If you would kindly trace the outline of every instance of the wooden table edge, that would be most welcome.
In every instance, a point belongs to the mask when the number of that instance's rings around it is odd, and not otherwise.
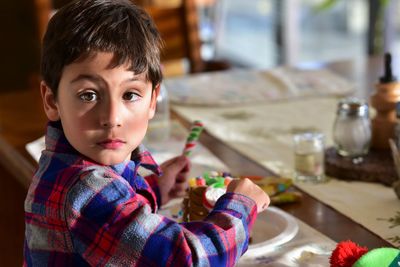
[[[6,170],[10,172],[21,185],[26,189],[28,189],[33,175],[35,170],[35,166],[24,157],[12,146],[7,142],[0,133],[0,159],[1,163]]]

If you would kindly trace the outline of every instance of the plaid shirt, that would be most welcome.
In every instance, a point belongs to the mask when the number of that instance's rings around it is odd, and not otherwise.
[[[219,199],[210,215],[203,221],[187,223],[178,223],[156,213],[160,198],[157,180],[160,171],[148,152],[144,151],[138,153],[132,160],[111,166],[100,165],[81,155],[69,144],[63,133],[61,124],[52,122],[48,125],[46,137],[46,148],[42,153],[38,169],[34,175],[25,203],[25,231],[24,266],[233,266],[248,247],[249,233],[256,217],[256,207],[254,201],[242,195],[230,193],[226,194]],[[152,170],[156,173],[144,178],[137,173],[139,165]]]

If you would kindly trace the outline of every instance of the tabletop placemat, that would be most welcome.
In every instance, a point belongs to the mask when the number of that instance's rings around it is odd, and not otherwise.
[[[400,200],[397,198],[393,189],[382,184],[354,181],[350,182],[336,179],[330,179],[327,183],[321,184],[315,184],[297,183],[296,186],[311,195],[329,205],[376,234],[396,247],[400,247]]]
[[[325,96],[329,95],[342,96],[350,94],[354,91],[354,85],[331,71],[326,69],[301,69],[290,67],[279,67],[273,69],[261,71],[259,70],[234,70],[218,72],[211,72],[192,75],[187,77],[171,78],[165,80],[164,84],[168,91],[172,103],[181,105],[218,106],[226,106],[244,104],[250,104],[310,96]]]
[[[315,98],[296,99],[288,101],[240,107],[190,107],[174,105],[173,109],[188,120],[198,119],[202,120],[208,132],[245,155],[266,167],[285,176],[293,176],[293,153],[292,142],[293,134],[302,131],[318,131],[325,134],[327,147],[332,145],[331,133],[335,116],[336,107],[338,99],[331,97],[319,97]],[[295,184],[300,188],[324,203],[333,207],[343,214],[357,222],[387,241],[396,246],[400,246],[400,201],[396,196],[392,188],[373,183],[357,182],[359,183],[339,181],[333,179],[324,185]]]
[[[338,99],[330,97],[314,98],[296,99],[289,101],[272,102],[268,104],[262,104],[247,106],[221,107],[191,107],[176,105],[172,106],[173,110],[189,121],[200,119],[204,124],[208,132],[242,152],[258,162],[270,164],[275,161],[279,166],[279,161],[287,166],[293,166],[293,160],[292,139],[294,134],[307,131],[317,131],[325,134],[327,147],[332,145],[332,139],[331,135]]]

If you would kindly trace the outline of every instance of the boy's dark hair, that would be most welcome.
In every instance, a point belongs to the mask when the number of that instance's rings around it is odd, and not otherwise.
[[[116,67],[128,62],[131,64],[131,69],[135,74],[146,73],[147,79],[152,82],[153,88],[162,81],[162,75],[160,63],[160,51],[162,43],[160,35],[154,23],[148,14],[128,0],[77,0],[63,7],[51,18],[43,42],[41,65],[41,76],[56,97],[63,68],[67,65],[86,58],[96,52],[114,52],[114,57],[111,68]]]

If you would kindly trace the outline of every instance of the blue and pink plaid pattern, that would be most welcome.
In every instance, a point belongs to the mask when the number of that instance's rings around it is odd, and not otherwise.
[[[203,221],[187,223],[179,223],[157,214],[157,208],[160,202],[160,197],[157,181],[161,171],[147,151],[136,150],[131,161],[111,166],[100,165],[79,154],[66,140],[59,122],[51,122],[48,126],[46,137],[46,147],[41,156],[39,167],[34,176],[25,203],[25,218],[26,226],[24,255],[25,259],[24,266],[233,266],[248,247],[249,233],[256,217],[256,207],[254,201],[242,195],[229,193],[219,199],[210,215]],[[154,174],[144,178],[137,173],[139,165],[152,170]]]

